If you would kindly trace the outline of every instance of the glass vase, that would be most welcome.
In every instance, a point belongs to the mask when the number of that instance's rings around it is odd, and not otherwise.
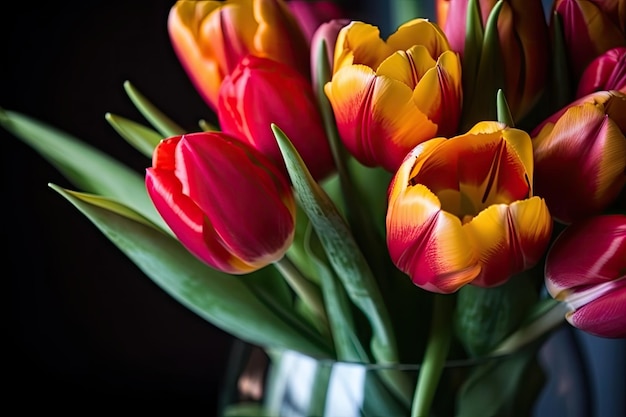
[[[218,412],[219,416],[334,417],[381,417],[410,416],[412,398],[419,373],[420,365],[400,364],[385,366],[313,358],[295,351],[266,352],[259,348],[238,342],[232,356]],[[567,331],[557,331],[542,343],[502,357],[449,361],[444,368],[433,399],[430,417],[518,416],[542,416],[585,417],[590,415],[590,388],[577,343]]]

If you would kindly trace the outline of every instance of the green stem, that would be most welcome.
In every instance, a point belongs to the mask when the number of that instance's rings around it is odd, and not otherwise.
[[[543,312],[535,319],[530,321],[528,324],[521,327],[502,342],[495,350],[490,353],[494,356],[508,354],[517,351],[522,347],[535,340],[560,325],[564,323],[564,316],[569,310],[567,304],[560,301],[550,300],[547,311]]]
[[[424,417],[429,415],[430,409],[448,354],[452,332],[452,318],[453,296],[440,294],[436,294],[434,299],[433,314],[428,342],[420,370],[412,404],[411,417]]]
[[[301,273],[291,260],[285,256],[273,264],[282,275],[293,290],[314,313],[326,323],[328,323],[328,320],[320,288],[313,283]]]

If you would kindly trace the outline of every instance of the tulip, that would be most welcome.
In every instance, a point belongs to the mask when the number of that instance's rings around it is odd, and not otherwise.
[[[461,69],[458,56],[451,51],[445,36],[437,26],[424,19],[414,19],[404,24],[384,42],[380,37],[379,30],[374,26],[354,21],[339,32],[336,45],[332,80],[325,85],[325,92],[333,109],[339,134],[348,151],[365,166],[381,166],[390,172],[395,172],[406,154],[416,145],[435,136],[454,134],[458,126],[462,102]]]
[[[321,24],[328,22],[335,19],[340,19],[344,17],[345,13],[335,1],[326,1],[294,0],[290,0],[287,4],[291,12],[295,17],[303,31],[310,45],[314,34]]]
[[[291,140],[314,178],[321,179],[327,176],[334,168],[334,162],[314,93],[309,82],[297,72],[286,65],[264,58],[250,56],[243,59],[231,75],[225,78],[218,98],[218,118],[223,131],[240,138],[261,152],[286,171],[282,156],[271,127],[272,123],[276,124]]]
[[[436,138],[418,145],[410,152],[393,178],[390,186],[387,216],[387,245],[394,264],[411,278],[415,285],[432,292],[451,293],[469,283],[482,287],[492,287],[504,283],[513,275],[534,266],[543,255],[549,241],[553,224],[547,206],[542,198],[533,195],[533,162],[531,138],[526,132],[495,122],[480,122],[466,133],[449,139]]]
[[[587,67],[583,73],[579,81],[576,97],[579,98],[597,91],[617,90],[626,94],[626,47],[617,47],[609,50],[592,61]]]
[[[599,214],[615,201],[626,183],[626,95],[616,91],[594,93],[580,99],[553,115],[532,132],[535,163],[535,192],[545,198],[552,214],[557,221],[566,224],[592,215]]]
[[[514,119],[519,121],[529,112],[539,99],[545,87],[548,78],[549,48],[549,33],[542,2],[538,0],[505,0],[498,16],[498,37],[501,59],[504,78],[502,87]],[[441,0],[437,3],[446,3],[439,6],[439,24],[443,28],[452,49],[463,56],[466,42],[466,17],[468,0],[449,0],[443,2]],[[483,31],[489,16],[498,0],[478,0]],[[492,96],[488,100],[496,100]],[[476,80],[467,80],[471,83]]]
[[[620,29],[602,10],[597,4],[589,0],[556,0],[553,7],[554,12],[561,16],[565,46],[575,79],[579,79],[584,70],[594,58],[613,48],[626,46],[626,38]],[[555,24],[552,19],[551,24]]]
[[[219,88],[224,78],[233,71],[241,59],[249,54],[267,57],[291,66],[309,78],[309,52],[307,40],[296,20],[282,0],[239,0],[217,1],[186,1],[178,0],[171,9],[168,19],[168,30],[172,45],[179,59],[197,90],[212,109],[216,109]]]
[[[295,223],[295,201],[288,181],[270,161],[257,151],[239,140],[220,132],[202,132],[173,137],[161,141],[154,151],[152,166],[146,170],[146,185],[148,193],[157,210],[183,245],[198,258],[213,268],[231,274],[241,274],[254,271],[281,259],[293,240]]]
[[[613,214],[587,218],[568,227],[557,237],[546,258],[545,275],[545,284],[552,297],[567,304],[571,310],[565,315],[568,322],[581,330],[600,337],[617,338],[626,337],[626,214]]]

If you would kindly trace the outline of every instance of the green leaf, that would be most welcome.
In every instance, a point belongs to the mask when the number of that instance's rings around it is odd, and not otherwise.
[[[538,297],[532,280],[524,274],[510,278],[505,284],[492,288],[483,288],[471,285],[464,286],[457,292],[456,329],[457,335],[468,353],[473,356],[481,356],[490,352],[523,322],[531,306],[536,302]]]
[[[124,88],[127,94],[135,106],[150,123],[157,130],[165,137],[178,136],[187,132],[163,113],[155,106],[127,80],[124,84]]]
[[[484,36],[476,73],[473,79],[467,79],[467,85],[479,86],[468,97],[468,101],[464,101],[461,131],[467,131],[476,123],[483,120],[497,120],[496,98],[498,89],[504,88],[504,67],[500,44],[497,24],[499,15],[503,5],[503,0],[498,0],[491,11],[485,26]]]
[[[515,127],[512,115],[503,91],[502,89],[498,89],[497,94],[497,120],[502,123],[506,124],[509,127]]]
[[[478,0],[470,0],[467,2],[466,15],[466,31],[465,36],[464,51],[462,59],[462,81],[465,103],[472,103],[475,89],[475,82],[477,75],[480,58],[482,50],[483,38],[484,38],[482,20]],[[464,106],[464,114],[467,110],[467,106]]]
[[[553,45],[550,88],[550,108],[546,114],[551,114],[571,102],[573,98],[573,93],[577,90],[573,87],[571,69],[567,56],[567,49],[565,43],[562,23],[562,19],[559,13],[553,12]]]
[[[55,167],[77,187],[85,191],[111,198],[126,205],[166,231],[171,231],[156,210],[146,191],[144,178],[137,173],[110,156],[68,134],[41,122],[19,113],[0,109],[0,124],[19,139],[31,147]]]
[[[268,417],[267,411],[262,404],[250,402],[251,403],[242,403],[230,405],[225,409],[221,417]]]
[[[502,358],[495,358],[473,369],[471,374],[462,386],[457,395],[457,410],[456,417],[493,416],[527,416],[532,414],[532,405],[544,381],[542,373],[537,361],[537,347],[526,349]]]
[[[367,262],[354,239],[346,223],[328,196],[312,177],[297,151],[279,127],[273,124],[272,128],[282,154],[294,188],[298,202],[302,205],[319,237],[325,252],[333,268],[340,279],[354,305],[362,311],[369,321],[372,330],[371,351],[377,363],[398,363],[397,347],[391,320],[376,282]],[[411,388],[403,379],[401,374],[389,381],[401,398],[411,398]]]
[[[327,357],[332,354],[332,348],[309,326],[298,320],[289,307],[281,304],[279,299],[272,296],[272,282],[275,278],[270,267],[249,275],[237,276],[226,274],[210,268],[197,259],[175,239],[154,227],[148,226],[145,221],[135,221],[136,216],[119,215],[128,212],[129,208],[110,200],[94,204],[98,200],[107,200],[100,197],[87,195],[51,185],[51,187],[73,204],[82,213],[150,278],[165,291],[182,304],[216,326],[245,341],[262,346],[274,346],[302,351],[312,355]]]
[[[121,136],[134,147],[147,157],[151,159],[154,149],[164,137],[157,132],[145,126],[125,118],[110,113],[106,113],[105,118],[116,131]]]
[[[332,336],[338,360],[365,363],[369,364],[370,360],[358,337],[353,319],[352,308],[344,288],[329,264],[318,237],[309,226],[306,241],[306,251],[312,261],[312,265],[320,279]]]

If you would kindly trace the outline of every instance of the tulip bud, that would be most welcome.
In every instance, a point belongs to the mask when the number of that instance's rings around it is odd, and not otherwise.
[[[197,90],[212,109],[216,109],[219,88],[224,78],[232,72],[241,59],[249,54],[267,57],[291,66],[302,73],[305,77],[309,78],[309,52],[307,40],[294,17],[282,0],[198,1],[178,0],[169,12],[168,29],[172,45],[179,59]]]
[[[602,212],[618,197],[626,182],[626,95],[616,91],[595,93],[584,97],[576,101],[549,118],[533,131],[533,150],[535,161],[535,192],[545,198],[553,216],[558,221],[566,224]]]
[[[334,168],[334,162],[315,97],[310,83],[297,72],[285,65],[265,58],[250,56],[243,59],[233,73],[224,80],[218,100],[218,118],[223,131],[242,139],[271,159],[276,165],[286,170],[281,153],[271,128],[272,123],[276,124],[291,140],[314,178],[321,179],[331,173]]]
[[[514,274],[533,267],[543,255],[552,231],[552,219],[543,198],[533,197],[533,164],[531,139],[526,132],[494,122],[481,122],[465,134],[448,139],[436,138],[416,146],[407,156],[390,184],[387,217],[387,244],[391,258],[397,267],[411,277],[415,285],[433,292],[450,293],[469,283],[483,287],[492,287],[504,283]]]
[[[202,132],[173,137],[161,141],[154,151],[152,167],[146,170],[146,185],[148,193],[158,211],[180,241],[189,251],[211,267],[230,274],[241,274],[254,271],[281,259],[293,240],[295,224],[295,204],[290,185],[285,177],[267,158],[251,147],[226,134],[219,132]]]
[[[587,218],[568,227],[557,237],[546,258],[545,277],[545,284],[552,297],[567,304],[571,308],[565,317],[573,326],[596,336],[612,338],[622,338],[626,336],[626,215],[614,214]]]
[[[332,79],[325,87],[325,92],[333,108],[339,134],[348,151],[366,166],[381,166],[390,172],[395,172],[405,156],[415,145],[439,135],[453,135],[458,127],[462,101],[461,70],[459,57],[450,50],[445,36],[436,25],[424,19],[415,19],[404,24],[384,42],[377,28],[362,22],[353,22],[341,30],[337,38]]]
[[[607,51],[592,61],[587,67],[583,73],[579,81],[576,97],[579,98],[597,91],[602,91],[617,90],[626,94],[626,47],[617,47]]]

